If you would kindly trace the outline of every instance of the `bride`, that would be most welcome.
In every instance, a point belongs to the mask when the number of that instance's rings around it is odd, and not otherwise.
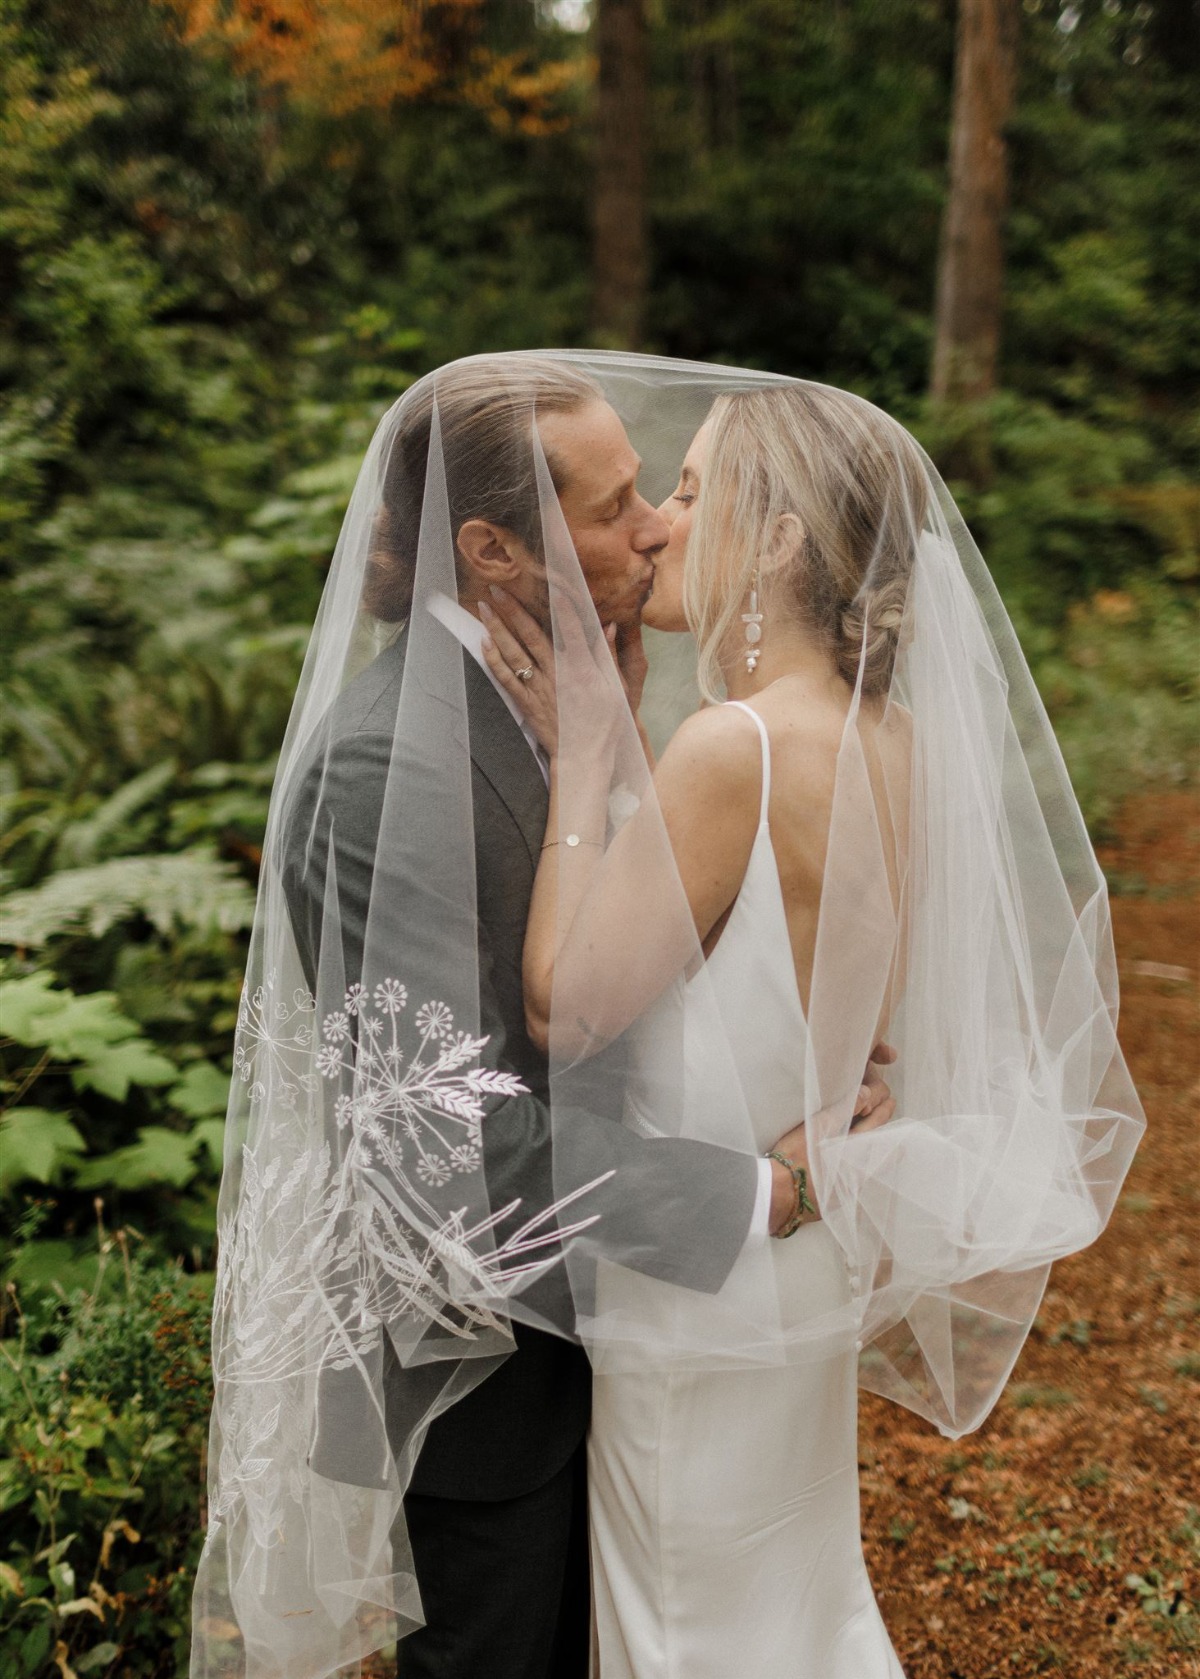
[[[589,1452],[589,1503],[599,1679],[894,1679],[902,1673],[867,1579],[860,1538],[855,1397],[862,1337],[841,1332],[866,1295],[896,1292],[902,1270],[936,1274],[982,1285],[1004,1258],[999,1202],[1013,1203],[989,1185],[939,1255],[936,1197],[910,1199],[908,1221],[921,1209],[926,1237],[896,1229],[899,1194],[893,1185],[848,1242],[847,1111],[834,1119],[816,1093],[849,1017],[859,1013],[869,1042],[891,1035],[905,1014],[934,1059],[942,1032],[913,988],[937,939],[944,967],[1002,961],[1002,939],[988,943],[984,902],[963,897],[960,924],[938,917],[948,898],[922,874],[947,856],[937,842],[956,813],[955,843],[978,851],[997,838],[955,784],[921,685],[922,643],[952,624],[922,573],[957,556],[935,553],[933,497],[924,457],[900,427],[862,401],[832,389],[795,385],[719,396],[688,450],[675,490],[660,510],[670,525],[642,622],[660,631],[695,631],[704,708],[673,736],[638,812],[611,834],[615,694],[567,602],[554,615],[558,654],[534,619],[506,595],[488,612],[487,662],[550,756],[550,816],[524,945],[524,984],[530,1029],[565,1066],[632,1028],[634,1074],[626,1094],[627,1123],[654,1129],[656,1096],[672,1086],[670,1010],[681,1012],[683,1078],[690,1090],[730,1091],[704,1014],[718,1021],[760,1150],[798,1107],[810,1114],[810,1154],[793,1221],[770,1247],[773,1357],[729,1345],[739,1280],[730,1278],[726,1321],[711,1301],[614,1267],[602,1273],[590,1347],[596,1367]],[[668,985],[678,939],[656,842],[665,837],[705,964]],[[970,1062],[995,1056],[1002,1022],[973,1020],[957,1073],[966,1094]],[[884,1173],[905,1151],[903,1119],[871,1141]],[[613,1326],[635,1320],[659,1329],[652,1346]],[[662,961],[629,961],[630,929]],[[883,983],[864,1008],[882,950],[890,954]],[[903,1095],[919,1106],[920,1069],[912,1069]],[[982,1069],[995,1094],[1007,1079],[1000,1064]],[[925,807],[937,797],[964,801],[963,811]],[[689,1355],[673,1363],[664,1348],[687,1341]],[[941,696],[950,708],[965,697],[952,683]],[[849,948],[824,947],[833,926]],[[565,740],[571,708],[584,726]],[[918,1160],[930,1139],[909,1139]]]
[[[669,632],[697,629],[705,693],[730,696],[682,725],[657,768],[655,790],[730,1043],[737,1047],[761,1145],[770,1141],[774,1116],[803,1104],[803,1045],[839,749],[856,700],[880,787],[910,784],[911,726],[903,708],[886,702],[912,561],[910,542],[923,523],[924,472],[914,450],[897,447],[897,430],[841,393],[790,389],[722,398],[690,446],[675,491],[660,510],[671,526],[642,623]],[[731,1679],[749,1655],[762,1678],[870,1679],[901,1674],[867,1579],[859,1534],[855,1352],[852,1345],[802,1368],[596,1374],[589,1452],[590,1519],[601,1679]],[[557,958],[587,948],[588,991],[594,995],[597,943],[628,916],[641,848],[628,828],[606,859],[597,846],[552,846],[542,853],[525,944],[526,1011],[547,1038]],[[602,751],[586,762],[590,777],[561,775],[552,649],[534,621],[510,600],[499,603],[488,660],[551,754],[550,831],[602,832],[610,776]],[[813,1219],[777,1252],[776,1285],[808,1319],[844,1306],[852,1285],[829,1231]],[[907,823],[904,809],[886,813],[894,828],[891,891],[897,901]],[[892,552],[878,552],[890,504],[903,501],[912,509]],[[620,1012],[634,1020],[651,999],[626,990]],[[611,1037],[616,1021],[588,1022],[588,1039]],[[531,660],[545,680],[517,680]],[[656,943],[652,919],[641,936]]]

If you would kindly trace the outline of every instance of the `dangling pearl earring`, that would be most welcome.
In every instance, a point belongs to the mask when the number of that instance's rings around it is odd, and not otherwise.
[[[747,645],[745,656],[747,673],[752,675],[755,671],[759,660],[763,617],[758,605],[758,572],[756,567],[752,575],[749,592],[749,610],[742,614],[745,641]]]

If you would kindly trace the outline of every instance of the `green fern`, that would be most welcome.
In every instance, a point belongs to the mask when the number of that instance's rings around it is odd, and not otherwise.
[[[100,862],[106,854],[129,849],[127,830],[131,820],[161,799],[178,773],[174,759],[167,759],[142,772],[100,803],[87,817],[73,823],[65,829],[59,842],[55,862],[61,867],[82,867]]]
[[[59,934],[74,932],[97,938],[137,913],[146,917],[162,935],[168,935],[180,925],[233,933],[249,928],[254,916],[254,894],[231,865],[221,862],[209,848],[199,847],[181,853],[117,858],[93,866],[63,871],[36,887],[10,894],[0,909],[0,943],[38,949]]]

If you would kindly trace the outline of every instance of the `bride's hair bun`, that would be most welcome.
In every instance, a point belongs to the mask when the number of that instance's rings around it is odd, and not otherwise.
[[[861,668],[863,693],[870,695],[886,692],[892,678],[902,625],[906,614],[909,579],[907,573],[879,586],[865,586],[840,615],[837,661],[840,673],[851,686],[855,685]]]
[[[531,430],[536,412],[567,412],[601,398],[600,390],[588,377],[567,364],[532,356],[487,356],[456,362],[419,381],[395,406],[393,434],[388,445],[362,592],[363,609],[386,623],[405,621],[411,612],[434,407],[436,403],[453,535],[468,519],[479,518],[511,530],[533,553],[541,552],[541,514]],[[547,459],[555,489],[562,489],[555,459],[548,454]]]
[[[713,408],[703,488],[689,540],[684,603],[699,644],[701,689],[710,700],[720,697],[720,660],[734,637],[753,574],[758,567],[769,619],[774,612],[792,612],[823,643],[845,680],[871,698],[886,693],[891,682],[907,608],[912,567],[932,496],[929,468],[917,444],[899,424],[867,401],[830,387],[795,383],[719,398]]]

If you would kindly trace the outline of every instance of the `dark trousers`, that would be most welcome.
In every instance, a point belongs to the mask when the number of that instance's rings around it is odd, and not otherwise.
[[[583,1445],[546,1485],[518,1498],[490,1503],[411,1494],[405,1501],[405,1515],[427,1625],[399,1642],[397,1679],[587,1679],[590,1632],[590,1594],[586,1509],[586,1459]]]

